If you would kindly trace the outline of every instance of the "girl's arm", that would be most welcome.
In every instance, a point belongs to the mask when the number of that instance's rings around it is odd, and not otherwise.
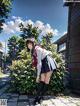
[[[42,60],[41,62],[42,57],[42,53],[43,49],[41,47],[37,47],[36,49],[37,55],[37,77],[41,76],[40,75],[42,64]]]

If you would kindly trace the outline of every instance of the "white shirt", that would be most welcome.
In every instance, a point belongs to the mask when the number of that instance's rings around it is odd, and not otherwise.
[[[37,66],[37,77],[39,77],[41,70],[42,65],[42,61],[41,60],[45,58],[48,54],[52,54],[52,52],[42,48],[39,46],[35,46],[36,51],[37,55],[37,63],[38,61]]]

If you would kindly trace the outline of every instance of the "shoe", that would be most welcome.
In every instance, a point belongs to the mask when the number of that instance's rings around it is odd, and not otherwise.
[[[34,100],[33,105],[38,105],[39,104],[36,100],[35,102]]]
[[[35,105],[40,104],[42,99],[41,97],[37,97],[37,99],[36,97],[33,103]]]
[[[37,105],[39,102],[39,98],[37,96],[33,102],[34,105]]]

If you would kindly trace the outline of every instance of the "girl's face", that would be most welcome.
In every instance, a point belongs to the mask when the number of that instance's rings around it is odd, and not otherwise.
[[[33,44],[29,42],[28,45],[28,47],[31,51],[33,47],[32,45]]]

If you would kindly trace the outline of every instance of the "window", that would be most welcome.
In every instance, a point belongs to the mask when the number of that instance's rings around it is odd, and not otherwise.
[[[59,45],[59,52],[60,52],[66,49],[66,43],[62,43],[64,44]]]

